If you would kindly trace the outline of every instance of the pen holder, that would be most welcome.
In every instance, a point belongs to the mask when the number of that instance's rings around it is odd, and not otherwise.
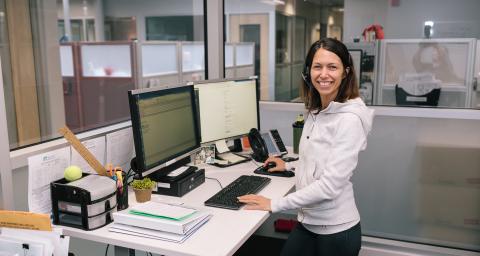
[[[117,199],[117,211],[120,211],[128,208],[129,207],[128,200],[128,186],[124,186],[117,189],[117,195],[116,193]]]

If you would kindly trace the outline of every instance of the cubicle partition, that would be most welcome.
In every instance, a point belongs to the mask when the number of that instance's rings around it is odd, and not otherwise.
[[[380,41],[381,45],[379,57],[378,74],[378,80],[376,90],[376,103],[379,105],[401,105],[397,102],[396,95],[396,85],[401,85],[402,80],[407,82],[411,81],[418,82],[412,90],[418,93],[414,93],[410,92],[411,102],[417,101],[421,103],[424,98],[421,97],[430,91],[425,88],[433,83],[439,83],[440,95],[438,101],[433,104],[424,104],[432,106],[456,108],[470,108],[476,106],[472,106],[474,72],[476,39],[470,39],[460,38],[458,39],[387,39]],[[432,79],[426,80],[429,76]]]
[[[136,74],[136,50],[134,42],[111,42],[93,43],[80,42],[62,44],[60,50],[61,64],[65,101],[66,124],[73,130],[84,130],[115,123],[129,119],[129,111],[128,106],[127,91],[135,88]]]
[[[138,47],[139,57],[138,62],[139,84],[141,88],[146,88],[169,85],[194,81],[205,80],[205,61],[204,42],[164,41],[149,41],[147,42],[138,43]],[[248,77],[255,74],[254,51],[254,43],[229,43],[225,45],[225,72],[226,78],[244,77]]]
[[[73,43],[65,43],[60,46],[60,52],[61,70],[63,89],[64,100],[65,110],[66,116],[65,114],[66,124],[72,129],[77,129],[83,126],[83,117],[80,112],[81,108],[80,100],[81,100],[79,88],[79,77],[80,77],[78,65],[78,47]]]
[[[255,75],[255,43],[225,43],[225,76],[227,79],[230,78],[247,77]]]

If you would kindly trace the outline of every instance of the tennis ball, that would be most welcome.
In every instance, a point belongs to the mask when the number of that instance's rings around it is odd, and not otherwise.
[[[67,167],[64,172],[64,178],[68,181],[74,181],[82,177],[82,171],[79,166],[72,165],[68,167]]]

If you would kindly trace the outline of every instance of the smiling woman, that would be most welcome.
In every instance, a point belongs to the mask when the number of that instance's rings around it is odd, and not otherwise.
[[[320,111],[328,106],[330,102],[335,101],[342,103],[349,99],[353,99],[359,97],[358,85],[353,63],[350,55],[345,45],[336,39],[325,38],[316,42],[311,46],[306,58],[303,75],[304,81],[302,88],[304,93],[304,99],[307,109],[311,111],[314,110]]]
[[[367,142],[366,138],[372,126],[373,110],[369,109],[359,97],[358,86],[351,57],[345,45],[336,39],[325,38],[313,43],[307,55],[303,74],[304,81],[305,103],[308,113],[300,143],[299,160],[296,170],[296,191],[284,197],[271,200],[259,195],[247,195],[239,197],[239,201],[247,204],[246,209],[276,212],[298,209],[298,220],[301,224],[294,229],[286,242],[281,255],[330,255],[353,256],[358,255],[361,245],[361,235],[360,218],[354,198],[353,186],[350,179],[357,165],[359,152],[366,149]],[[263,165],[274,162],[277,170],[291,169],[281,158],[269,157]]]

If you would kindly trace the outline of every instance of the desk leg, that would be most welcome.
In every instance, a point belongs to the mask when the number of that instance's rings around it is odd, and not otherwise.
[[[135,256],[135,251],[136,250],[123,247],[118,246],[114,246],[114,255],[117,256]]]

